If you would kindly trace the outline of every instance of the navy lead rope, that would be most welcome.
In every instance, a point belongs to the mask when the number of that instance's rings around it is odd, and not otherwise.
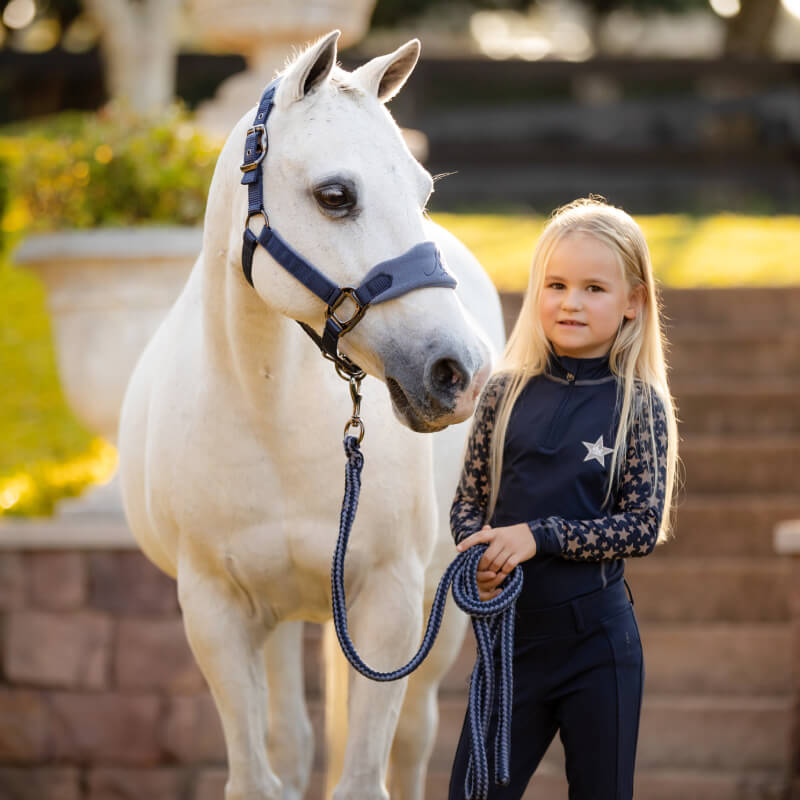
[[[358,503],[364,459],[357,437],[345,435],[344,446],[347,461],[345,469],[345,487],[337,542],[334,554],[331,577],[334,625],[340,645],[350,664],[365,677],[377,681],[393,681],[407,676],[421,664],[432,647],[442,621],[448,590],[451,584],[454,600],[459,607],[471,616],[478,652],[470,683],[468,710],[471,752],[465,783],[466,800],[487,800],[489,788],[488,764],[485,742],[497,693],[498,722],[495,743],[495,784],[508,785],[510,778],[510,734],[513,680],[512,661],[515,603],[522,587],[522,571],[517,567],[508,578],[500,595],[485,602],[481,601],[477,591],[476,570],[486,546],[475,546],[459,554],[447,568],[438,585],[423,639],[418,651],[406,665],[390,672],[379,672],[368,666],[358,654],[348,632],[344,582],[344,558]],[[495,678],[494,653],[497,645],[500,657],[500,676]]]

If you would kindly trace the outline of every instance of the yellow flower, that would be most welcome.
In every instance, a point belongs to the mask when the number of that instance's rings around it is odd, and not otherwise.
[[[113,154],[112,148],[106,144],[102,144],[97,147],[94,152],[94,157],[97,162],[103,164],[107,164],[112,160]]]

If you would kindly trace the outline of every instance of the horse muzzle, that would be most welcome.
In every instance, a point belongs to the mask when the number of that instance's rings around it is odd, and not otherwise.
[[[416,432],[434,432],[467,419],[473,414],[477,400],[490,372],[489,351],[481,344],[476,353],[462,345],[429,347],[420,362],[424,366],[414,368],[413,354],[405,353],[401,356],[395,351],[385,360],[385,380],[396,416],[404,424]]]

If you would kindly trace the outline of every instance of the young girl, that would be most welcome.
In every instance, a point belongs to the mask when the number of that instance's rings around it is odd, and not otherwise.
[[[564,746],[570,800],[631,800],[644,666],[638,630],[623,575],[626,557],[646,556],[666,536],[676,468],[677,430],[667,379],[657,300],[648,249],[641,230],[628,214],[597,199],[580,199],[556,211],[536,246],[527,293],[499,367],[484,389],[468,443],[463,471],[451,511],[451,526],[460,551],[481,543],[489,544],[477,570],[481,599],[496,596],[504,579],[520,563],[525,578],[516,613],[510,785],[490,787],[491,800],[520,798],[557,730]],[[465,719],[451,777],[449,800],[463,800],[470,739],[469,722]],[[487,741],[494,739],[494,718]],[[490,751],[489,775],[495,774]]]

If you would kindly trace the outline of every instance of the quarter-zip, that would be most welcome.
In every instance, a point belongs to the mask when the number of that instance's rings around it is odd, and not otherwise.
[[[571,372],[566,372],[566,378],[567,384],[562,391],[563,397],[551,421],[549,433],[543,448],[545,452],[554,450],[558,443],[558,426],[563,416],[566,405],[571,397],[575,384],[575,375]]]

